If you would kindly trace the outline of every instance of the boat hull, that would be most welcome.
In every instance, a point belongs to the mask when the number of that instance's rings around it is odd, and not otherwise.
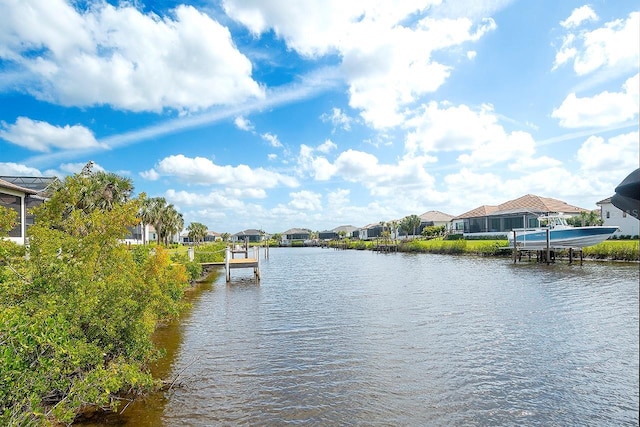
[[[555,229],[549,230],[549,249],[567,249],[571,248],[578,249],[598,244],[607,239],[619,229],[616,227],[595,226],[591,227],[582,227]],[[516,230],[516,247],[520,249],[542,250],[547,248],[547,229],[535,229],[533,230]],[[513,248],[513,235],[509,235],[509,245]]]

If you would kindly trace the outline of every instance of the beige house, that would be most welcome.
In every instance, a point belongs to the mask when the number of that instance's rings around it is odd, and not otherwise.
[[[556,199],[527,194],[519,198],[511,200],[496,206],[484,205],[453,218],[454,228],[457,232],[461,232],[466,236],[489,236],[504,235],[516,228],[534,227],[538,226],[538,216],[554,213],[562,213],[573,216],[578,215],[583,211],[588,212],[586,209],[570,205],[563,201]]]

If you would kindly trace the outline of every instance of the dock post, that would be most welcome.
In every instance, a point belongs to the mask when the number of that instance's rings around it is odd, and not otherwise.
[[[548,227],[546,230],[546,262],[548,266],[550,263],[550,256],[551,258],[550,249],[550,230]]]
[[[229,262],[231,255],[229,247],[226,248],[225,257],[225,262],[226,278],[226,282],[230,282],[231,275],[230,272],[230,267]]]
[[[514,265],[517,261],[517,251],[516,232],[517,231],[513,230],[513,259]]]
[[[257,282],[260,282],[261,277],[260,276],[260,263],[259,246],[255,246],[254,249],[254,254],[257,264],[257,265],[254,269],[254,276]]]
[[[194,260],[194,250],[193,246],[189,246],[188,249],[188,258],[190,262],[193,262]]]
[[[569,264],[571,265],[573,261],[573,249],[571,248],[569,248]]]

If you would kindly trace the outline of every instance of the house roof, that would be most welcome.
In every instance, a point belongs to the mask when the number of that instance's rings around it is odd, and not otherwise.
[[[535,212],[551,212],[574,213],[578,213],[587,210],[582,208],[567,204],[565,201],[528,194],[521,197],[504,203],[498,206],[498,211],[493,213],[494,214],[502,213],[507,211],[514,212],[532,211]]]
[[[338,233],[342,231],[345,231],[346,233],[350,233],[358,229],[359,228],[349,225],[344,225],[335,228],[332,230],[333,232]]]
[[[0,178],[0,188],[4,188],[13,190],[21,192],[25,194],[34,195],[38,194],[38,191],[17,185],[13,183]]]
[[[309,234],[310,232],[309,230],[305,229],[296,228],[292,228],[282,233],[283,235],[296,234]]]
[[[431,210],[420,215],[421,222],[450,222],[454,217],[451,215],[438,211]]]
[[[490,215],[498,210],[498,206],[486,205],[481,206],[453,218],[454,220],[459,219],[464,219],[468,218],[481,217]]]
[[[609,204],[613,203],[612,202],[612,197],[614,196],[610,196],[610,197],[604,199],[596,203],[596,205]]]
[[[575,214],[589,210],[571,205],[563,201],[556,199],[543,197],[535,195],[528,194],[518,198],[508,201],[497,206],[484,205],[454,218],[455,219],[461,219],[488,216],[502,215],[526,212],[542,213],[553,212]]]
[[[246,229],[248,230],[241,231],[237,233],[236,233],[232,236],[250,236],[261,235],[264,233],[259,230],[253,229]]]
[[[35,190],[37,194],[42,193],[47,193],[52,183],[58,181],[58,177],[37,177],[15,176],[0,176],[0,180],[2,180],[26,189]]]

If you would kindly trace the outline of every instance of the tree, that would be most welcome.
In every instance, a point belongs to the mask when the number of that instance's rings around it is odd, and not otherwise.
[[[73,210],[81,210],[86,213],[90,212],[96,209],[102,209],[111,210],[113,206],[127,202],[130,198],[133,190],[133,185],[131,179],[119,176],[115,174],[102,171],[92,172],[91,169],[93,162],[89,162],[80,174],[73,175],[73,179],[55,180],[52,186],[53,191],[66,194],[66,200],[61,200],[65,205],[65,214],[69,214]]]
[[[153,380],[147,368],[158,355],[151,337],[157,324],[178,314],[183,305],[182,298],[188,285],[184,267],[172,264],[166,252],[159,248],[151,255],[145,246],[130,250],[121,243],[129,228],[139,222],[140,201],[123,195],[114,185],[112,195],[97,194],[90,188],[102,188],[92,181],[96,176],[87,172],[67,177],[47,201],[34,209],[36,221],[29,229],[29,261],[3,248],[6,241],[0,241],[0,388],[0,425],[70,424],[78,412],[87,408],[117,408],[120,393],[136,393],[153,386]]]
[[[192,222],[187,228],[189,238],[193,240],[197,244],[203,241],[207,234],[208,229],[204,224],[197,222]]]
[[[223,242],[227,242],[229,239],[231,235],[229,234],[231,233],[225,232],[221,234],[221,239],[222,237]]]
[[[414,214],[406,217],[402,219],[400,227],[408,234],[412,230],[412,236],[415,236],[417,228],[420,226],[421,222],[420,217]]]
[[[184,220],[182,214],[178,212],[172,204],[169,204],[162,209],[160,213],[161,231],[159,235],[166,245],[168,245],[170,237],[181,231],[184,226]]]
[[[143,245],[147,243],[147,239],[146,226],[152,224],[152,199],[147,198],[146,193],[141,193],[138,197],[140,205],[138,213],[138,217],[141,223],[142,239]]]

